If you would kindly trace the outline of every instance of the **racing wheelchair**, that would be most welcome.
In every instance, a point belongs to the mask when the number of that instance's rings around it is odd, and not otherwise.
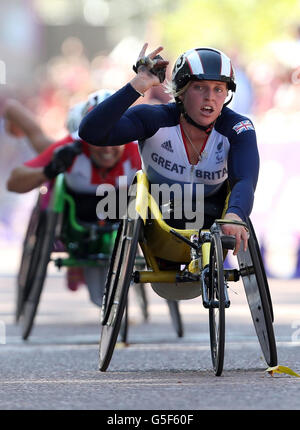
[[[40,187],[37,201],[32,211],[23,243],[23,250],[17,280],[17,288],[15,318],[16,322],[21,322],[22,332],[22,339],[27,340],[32,330],[47,272],[49,262],[53,261],[57,268],[66,267],[99,267],[103,269],[99,274],[105,277],[117,232],[119,222],[106,222],[101,223],[91,222],[83,222],[79,220],[74,197],[66,185],[64,174],[60,173],[53,184]],[[167,301],[172,322],[178,337],[183,336],[183,325],[177,302]],[[148,307],[147,298],[142,284],[136,284],[135,293],[145,321],[148,317]],[[128,309],[127,305],[119,338],[123,342],[127,342],[128,318]],[[135,262],[137,268],[141,269],[145,266],[144,258],[137,255]],[[93,199],[93,207],[95,207],[95,200]]]
[[[229,249],[234,249],[235,237],[222,235],[221,226],[225,221],[217,218],[209,230],[186,230],[173,228],[164,220],[158,204],[149,191],[149,183],[144,172],[138,171],[135,178],[136,194],[133,198],[129,199],[127,215],[122,219],[118,229],[106,283],[102,307],[102,327],[99,345],[99,371],[106,371],[111,360],[121,323],[129,287],[132,281],[139,283],[150,283],[156,293],[165,298],[175,300],[185,300],[202,296],[202,304],[208,311],[211,355],[215,376],[220,376],[223,370],[225,349],[225,310],[231,305],[228,293],[228,283],[242,279],[258,340],[265,359],[269,366],[277,366],[277,353],[273,325],[273,314],[271,298],[257,239],[249,217],[246,223],[242,223],[250,233],[247,252],[241,249],[237,256],[239,269],[224,268],[224,258]],[[138,244],[141,248],[147,265],[147,270],[135,270],[135,261]]]
[[[52,259],[56,267],[104,267],[108,264],[117,230],[118,224],[108,223],[101,225],[95,223],[81,222],[77,219],[75,201],[72,195],[68,192],[63,174],[58,174],[52,189],[48,189],[46,185],[40,188],[38,198],[31,214],[23,245],[23,251],[17,281],[17,294],[15,318],[18,323],[19,319],[22,327],[22,336],[24,340],[28,338],[32,329],[47,272],[48,264]]]

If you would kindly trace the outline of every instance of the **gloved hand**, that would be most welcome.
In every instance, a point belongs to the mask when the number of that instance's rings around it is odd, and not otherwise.
[[[138,72],[138,68],[142,65],[147,67],[150,72],[158,77],[161,84],[165,80],[166,72],[166,66],[159,66],[155,60],[163,60],[163,59],[160,55],[156,55],[152,61],[148,56],[146,57],[141,58],[137,61],[136,65],[133,66],[133,70],[137,73]]]
[[[54,151],[52,159],[44,168],[44,172],[45,176],[49,179],[53,179],[60,173],[64,172],[72,165],[74,158],[82,152],[82,145],[81,141],[76,141],[61,147]]]

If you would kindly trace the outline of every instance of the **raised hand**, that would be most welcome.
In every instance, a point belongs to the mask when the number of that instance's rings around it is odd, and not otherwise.
[[[131,84],[136,90],[142,94],[148,89],[154,86],[160,85],[163,81],[165,77],[165,72],[166,68],[169,63],[168,61],[162,59],[162,57],[158,54],[164,49],[161,46],[152,51],[150,54],[146,55],[146,51],[148,47],[148,43],[145,43],[142,49],[139,54],[136,64],[133,68],[137,75],[131,82]]]

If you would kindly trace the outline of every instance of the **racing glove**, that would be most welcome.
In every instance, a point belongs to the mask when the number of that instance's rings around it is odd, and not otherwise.
[[[64,172],[72,165],[74,158],[82,152],[82,145],[81,141],[74,141],[73,143],[60,147],[54,151],[52,159],[44,168],[43,172],[48,179],[52,179],[56,177],[60,173]]]
[[[139,66],[144,65],[152,74],[157,75],[161,84],[165,79],[166,75],[166,66],[156,66],[156,61],[154,60],[163,60],[163,59],[160,55],[156,55],[153,59],[153,60],[148,57],[148,56],[141,58],[137,61],[136,65],[133,66],[133,69],[137,74]]]

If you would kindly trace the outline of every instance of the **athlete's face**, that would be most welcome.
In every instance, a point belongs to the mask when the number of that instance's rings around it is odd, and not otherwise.
[[[89,145],[90,152],[92,160],[93,160],[98,167],[108,168],[112,168],[120,159],[122,155],[124,150],[124,146],[115,146],[99,147],[91,145]]]
[[[183,102],[186,112],[193,120],[201,125],[206,126],[216,120],[220,113],[228,93],[226,83],[218,81],[198,80],[200,81],[192,81],[185,92],[180,97]]]

